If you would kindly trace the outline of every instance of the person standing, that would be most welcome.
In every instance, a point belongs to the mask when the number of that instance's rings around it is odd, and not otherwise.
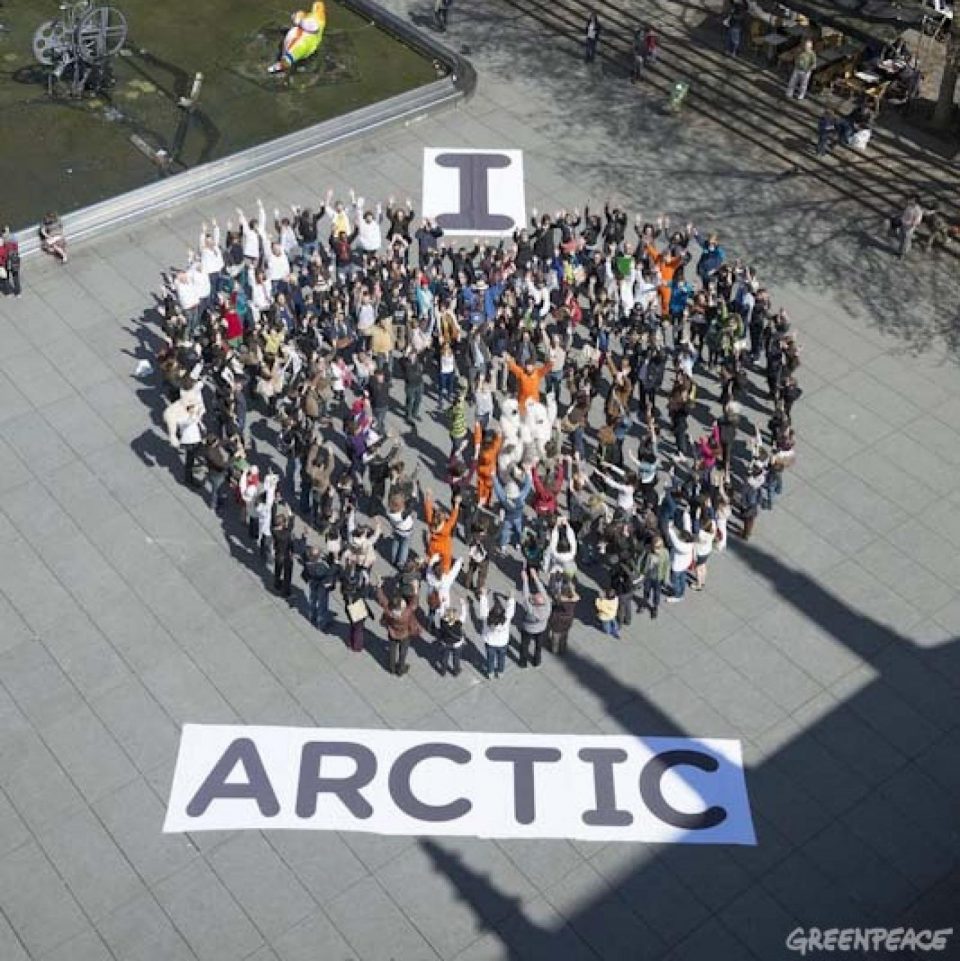
[[[190,404],[185,406],[185,419],[178,424],[179,442],[184,451],[184,482],[190,487],[195,488],[200,486],[196,476],[196,464],[203,437],[203,429],[202,412],[198,404]]]
[[[464,626],[466,620],[467,608],[466,598],[461,598],[459,604],[449,603],[440,621],[438,631],[438,641],[441,647],[438,665],[438,672],[442,675],[448,671],[456,677],[461,673],[461,654],[465,645]]]
[[[670,555],[661,536],[655,535],[652,540],[651,545],[642,562],[643,578],[643,601],[649,610],[651,619],[657,619],[663,584],[667,581],[670,571]]]
[[[333,619],[329,607],[330,592],[335,588],[339,572],[335,554],[331,551],[323,558],[319,547],[311,546],[304,557],[302,576],[308,587],[309,617],[311,624],[322,630],[326,630]]]
[[[575,586],[573,579],[565,576],[559,590],[554,598],[553,605],[548,625],[549,646],[553,653],[561,656],[567,652],[569,634],[575,618],[576,606],[580,599]]]
[[[294,522],[292,513],[286,504],[279,500],[274,504],[274,516],[272,526],[272,536],[274,556],[274,578],[273,583],[274,591],[286,598],[290,598],[294,548]]]
[[[485,646],[486,662],[486,677],[499,678],[505,669],[506,653],[510,638],[510,629],[516,607],[516,598],[512,595],[508,597],[504,606],[498,598],[491,609],[488,590],[481,591],[478,614],[483,624],[481,639]]]
[[[835,114],[828,106],[824,110],[818,121],[818,132],[817,155],[822,157],[830,149],[836,136],[837,127]]]
[[[435,0],[434,5],[434,15],[436,27],[439,32],[445,32],[447,27],[449,8],[451,4],[451,0]]]
[[[424,373],[422,361],[419,354],[410,346],[401,362],[401,372],[405,388],[405,400],[404,419],[408,425],[413,426],[418,419],[423,398],[424,386]]]
[[[0,240],[0,292],[6,295],[12,294],[18,298],[22,296],[21,281],[21,259],[18,243],[9,226],[4,226]]]
[[[595,604],[597,615],[604,633],[618,639],[620,639],[618,617],[619,601],[616,589],[611,586],[604,591],[602,595],[596,599]]]
[[[597,14],[595,10],[591,10],[586,21],[584,30],[585,52],[585,63],[591,63],[595,60],[597,48],[601,32],[601,25]]]
[[[735,0],[724,22],[726,29],[726,55],[736,58],[741,44],[745,16],[743,7],[739,0]]]
[[[540,667],[544,637],[552,610],[551,600],[543,588],[535,571],[524,568],[521,573],[522,609],[519,667],[525,668],[529,662],[534,667]]]
[[[365,639],[365,621],[369,613],[366,604],[367,583],[364,571],[348,553],[341,574],[341,588],[344,604],[350,624],[349,635],[350,648],[355,652],[363,652]]]
[[[694,557],[694,537],[684,525],[678,530],[672,522],[668,526],[668,535],[671,546],[671,596],[667,598],[669,603],[675,603],[683,601],[686,587],[688,572]]]
[[[899,248],[898,253],[900,258],[904,259],[911,249],[914,236],[922,222],[925,212],[917,196],[911,196],[899,219]]]
[[[387,632],[389,652],[389,671],[399,677],[410,671],[406,661],[410,642],[419,636],[420,630],[418,618],[418,600],[416,596],[406,598],[398,591],[392,598],[388,598],[381,584],[376,583],[376,598],[383,609],[382,620]]]
[[[813,47],[813,40],[804,40],[803,48],[795,58],[794,67],[791,73],[786,90],[786,96],[793,99],[794,93],[799,101],[805,98],[810,80],[817,65],[817,57]]]

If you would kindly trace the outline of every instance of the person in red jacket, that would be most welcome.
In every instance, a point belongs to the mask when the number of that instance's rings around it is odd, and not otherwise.
[[[557,513],[559,506],[559,496],[563,489],[565,474],[564,466],[561,461],[553,471],[541,478],[537,464],[532,468],[531,475],[534,491],[533,507],[537,515],[548,519]]]

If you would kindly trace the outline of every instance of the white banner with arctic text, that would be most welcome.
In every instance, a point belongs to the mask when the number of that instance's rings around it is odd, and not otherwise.
[[[600,841],[756,844],[738,740],[705,738],[471,733],[187,724],[184,728],[163,831],[286,829],[355,831],[394,835],[454,835],[490,838],[564,838]]]

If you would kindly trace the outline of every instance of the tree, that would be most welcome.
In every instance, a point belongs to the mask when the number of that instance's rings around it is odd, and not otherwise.
[[[960,75],[960,25],[955,25],[950,29],[945,42],[945,56],[943,72],[937,100],[933,115],[933,125],[938,128],[945,129],[950,125],[953,115],[956,84]]]

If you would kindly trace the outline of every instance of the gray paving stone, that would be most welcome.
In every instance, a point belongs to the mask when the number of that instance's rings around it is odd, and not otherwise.
[[[80,608],[24,539],[18,538],[6,545],[7,559],[2,569],[2,582],[4,594],[26,624],[35,631],[48,627],[65,617],[78,614]]]
[[[209,858],[209,862],[218,876],[267,940],[271,941],[315,912],[317,904],[293,873],[281,860],[259,834],[243,832],[216,849]]]
[[[544,839],[538,840],[512,839],[497,842],[498,846],[521,872],[539,889],[543,890],[547,885],[563,878],[581,863],[583,857],[572,844],[564,840]]]
[[[38,839],[48,857],[90,919],[96,924],[125,903],[146,893],[145,887],[129,865],[117,845],[92,813],[86,809],[58,823],[47,826],[37,831]]]
[[[146,781],[137,779],[96,801],[94,807],[97,816],[137,873],[149,885],[154,885],[183,868],[197,857],[198,852],[187,836],[178,834],[162,834],[165,807]]]
[[[48,746],[72,780],[90,802],[132,781],[136,775],[136,769],[113,736],[88,706],[84,705],[64,715],[60,720],[44,728],[44,738]]]
[[[657,958],[662,955],[664,944],[655,931],[616,894],[591,864],[582,864],[545,891],[546,898],[566,919],[568,924],[593,950],[599,958],[610,959],[620,958],[627,959]],[[591,910],[588,914],[581,910],[584,903],[591,903]]]
[[[749,628],[743,628],[716,647],[717,653],[745,676],[750,678],[758,688],[785,711],[792,711],[804,704],[822,690],[821,685],[804,672],[757,632]]]
[[[362,961],[379,961],[383,958],[385,945],[395,961],[434,961],[439,955],[409,921],[372,877],[360,882],[331,902],[326,909],[327,914]]]
[[[5,494],[9,491],[12,491],[23,485],[32,478],[31,472],[9,444],[0,439],[0,494]]]
[[[761,733],[785,717],[784,710],[723,659],[711,651],[690,662],[684,669],[684,680],[713,707],[730,720],[743,736],[748,737]]]
[[[853,926],[864,923],[864,908],[847,898],[845,890],[836,884],[816,866],[803,851],[793,851],[762,878],[762,885],[783,908],[800,919],[805,926],[831,927]]]
[[[39,640],[28,639],[0,656],[0,680],[13,697],[22,713],[38,726],[55,723],[65,714],[80,707],[81,699],[75,688]]]
[[[31,961],[28,955],[23,943],[4,916],[0,916],[0,955],[7,961]]]
[[[196,961],[198,955],[191,950],[174,924],[151,895],[145,895],[137,898],[121,907],[98,925],[98,930],[115,957],[130,961],[156,961],[161,958],[165,961]]]
[[[80,455],[87,455],[115,442],[116,436],[110,426],[95,413],[91,407],[79,400],[76,394],[72,393],[68,396],[43,406],[42,413],[47,422],[52,426],[73,451]]]
[[[905,822],[904,816],[882,796],[875,795],[864,799],[842,818],[843,825],[863,843],[867,845],[885,861],[893,864],[898,871],[920,890],[925,890],[950,873],[955,864],[955,855],[939,836],[930,831],[928,825],[913,815]]]
[[[638,853],[636,845],[608,844],[591,859],[590,863],[605,879],[610,888],[622,899],[652,928],[667,947],[677,943],[710,915],[709,911],[695,891],[690,889],[666,864],[660,856],[661,850],[658,845],[645,847]]]
[[[40,961],[113,961],[113,957],[103,941],[93,928],[74,937],[51,952],[44,955]]]
[[[169,658],[142,674],[143,683],[171,718],[180,723],[234,723],[237,719],[237,715],[209,680],[185,655],[179,654]]]
[[[354,956],[352,950],[323,911],[315,911],[311,916],[279,936],[273,943],[277,958],[281,961],[314,961],[318,956],[336,961],[348,961]]]
[[[838,757],[871,783],[876,783],[887,778],[906,763],[906,758],[896,747],[885,740],[850,707],[840,706],[829,716],[829,722],[813,729],[813,736]]]
[[[453,957],[476,939],[487,925],[494,925],[537,893],[532,885],[494,845],[449,838],[439,842],[426,841],[411,847],[376,873],[377,880],[392,900],[442,958]]]
[[[94,700],[91,706],[119,744],[141,772],[151,771],[161,762],[175,756],[179,738],[178,728],[147,689],[137,679],[129,679]]]
[[[75,453],[38,411],[31,411],[15,418],[7,420],[0,426],[0,434],[30,469],[39,474],[62,467],[75,459]]]
[[[6,917],[31,955],[40,956],[86,930],[89,926],[79,907],[36,843],[30,841],[0,859],[0,900]]]
[[[324,905],[368,875],[369,871],[339,833],[324,832],[273,832],[267,836],[267,841],[280,858],[287,864],[316,902]]]
[[[129,669],[114,649],[92,622],[84,617],[70,619],[44,631],[42,637],[45,647],[56,661],[65,676],[69,677],[84,699],[93,700],[132,677]]]
[[[154,887],[154,893],[158,901],[201,961],[220,959],[228,961],[250,954],[262,944],[263,938],[207,864],[198,859]]]
[[[873,917],[882,917],[884,913],[894,910],[896,905],[906,903],[916,895],[916,890],[909,880],[892,864],[878,856],[858,842],[842,824],[834,823],[804,845],[803,850],[818,867],[844,890],[849,898],[861,906]],[[857,852],[852,862],[851,854]]]
[[[9,423],[13,423],[30,412],[32,406],[30,402],[4,373],[0,372],[0,425],[4,426]]]
[[[757,958],[772,961],[788,954],[786,946],[787,935],[799,926],[796,918],[777,903],[762,886],[754,885],[738,897],[724,909],[720,919],[728,931],[750,948]]]
[[[670,961],[694,961],[705,956],[721,959],[748,959],[751,955],[743,940],[732,934],[723,926],[718,918],[711,918],[679,944],[669,956]]]

